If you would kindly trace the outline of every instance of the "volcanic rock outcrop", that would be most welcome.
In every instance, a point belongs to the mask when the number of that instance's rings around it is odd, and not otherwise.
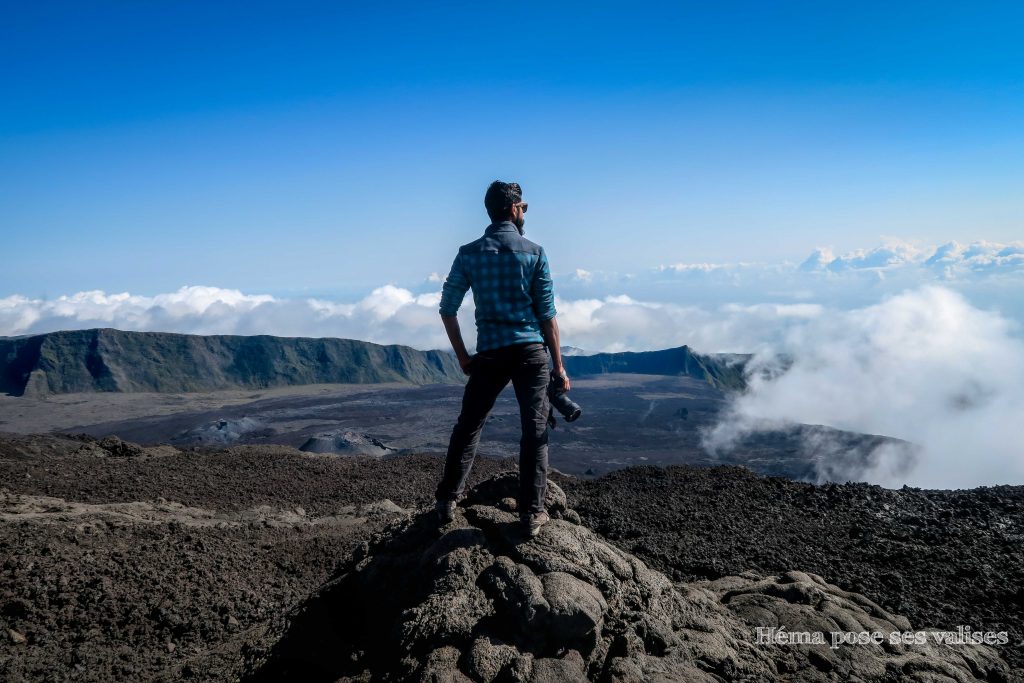
[[[758,644],[755,627],[784,628],[791,632],[904,632],[912,628],[905,618],[890,614],[861,595],[845,592],[816,575],[793,571],[777,577],[735,576],[704,583],[676,584],[582,526],[557,485],[549,484],[547,504],[553,518],[534,539],[523,535],[515,507],[516,474],[493,477],[474,488],[460,504],[454,522],[439,528],[431,511],[395,523],[364,545],[330,581],[278,626],[272,647],[252,654],[252,680],[467,681],[759,681],[785,679],[807,681],[1009,681],[1009,669],[992,648],[982,645],[890,644],[816,645]]]
[[[333,453],[343,455],[362,455],[379,457],[395,450],[372,436],[361,434],[348,430],[341,429],[318,433],[311,437],[298,449],[305,452],[322,453]]]
[[[259,420],[246,416],[235,419],[220,419],[199,425],[171,439],[171,443],[178,445],[200,444],[207,445],[229,445],[237,442],[244,437],[256,433],[273,433],[273,429],[267,427]]]

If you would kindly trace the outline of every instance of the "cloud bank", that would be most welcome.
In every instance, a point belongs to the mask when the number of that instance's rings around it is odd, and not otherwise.
[[[593,351],[644,350],[687,344],[705,351],[744,352],[779,343],[781,331],[801,320],[815,318],[827,310],[859,308],[907,290],[935,284],[966,294],[975,304],[1001,309],[1005,315],[1024,321],[1024,242],[1004,244],[981,242],[920,246],[893,239],[880,246],[837,255],[822,246],[800,264],[698,263],[662,265],[641,273],[612,273],[579,269],[555,277],[561,321],[575,346]],[[0,299],[0,336],[99,326],[212,334],[274,334],[288,336],[343,336],[426,348],[447,347],[447,339],[437,331],[436,309],[443,275],[432,273],[417,286],[383,285],[354,303],[311,298],[283,298],[214,287],[190,286],[156,296],[85,291],[49,300],[13,295]],[[471,296],[461,312],[468,323],[472,322]]]
[[[353,304],[313,298],[295,299],[203,286],[188,286],[171,293],[148,296],[97,291],[81,292],[51,300],[33,299],[18,295],[0,299],[0,335],[11,336],[62,330],[110,327],[125,330],[174,332],[200,334],[271,334],[281,336],[346,337],[386,344],[399,343],[422,349],[443,348],[450,346],[438,318],[439,291],[418,294],[393,285],[382,286]],[[752,305],[728,304],[712,308],[640,301],[622,295],[572,300],[556,298],[560,328],[566,342],[590,352],[662,349],[686,344],[704,352],[746,352],[781,341],[783,330],[793,321],[816,317],[823,311],[821,305],[802,303],[758,304]],[[472,344],[475,334],[472,299],[468,297],[459,313],[467,343]]]
[[[964,245],[954,241],[935,246],[922,247],[900,240],[889,240],[884,245],[871,249],[861,249],[839,256],[834,256],[830,247],[819,247],[800,266],[800,270],[807,272],[830,272],[871,271],[877,273],[891,272],[903,269],[925,269],[948,281],[983,275],[1024,275],[1024,241],[1006,244],[980,241]]]
[[[1003,483],[1024,483],[1024,444],[1021,440],[1019,420],[1024,413],[1024,347],[1017,324],[996,313],[972,307],[963,296],[945,287],[929,286],[891,297],[876,305],[850,311],[825,311],[788,328],[778,343],[761,349],[750,365],[750,391],[736,400],[716,428],[706,435],[706,444],[713,448],[731,447],[742,435],[787,422],[828,425],[840,429],[898,437],[923,447],[919,461],[907,468],[910,451],[893,445],[873,454],[877,462],[869,470],[859,472],[857,477],[888,486],[910,485],[938,488],[954,488]],[[844,457],[824,440],[815,446],[834,459]],[[843,472],[843,462],[833,462],[833,472]],[[779,357],[788,357],[792,363],[785,368]]]
[[[237,290],[203,286],[185,286],[174,292],[148,296],[97,291],[81,292],[51,300],[33,299],[17,295],[0,299],[0,335],[11,336],[60,330],[111,327],[124,330],[176,332],[198,334],[269,334],[282,336],[331,337],[355,338],[380,343],[399,343],[421,348],[441,348],[448,342],[439,326],[437,310],[440,299],[440,292],[416,295],[405,289],[386,284],[355,303],[341,303],[312,298],[290,299],[261,294],[245,294]]]
[[[811,302],[830,307],[848,309],[873,304],[886,296],[930,284],[938,284],[963,293],[971,300],[983,306],[996,306],[1012,317],[1024,320],[1024,242],[998,243],[981,241],[964,244],[956,242],[924,246],[891,238],[875,248],[855,250],[837,255],[831,247],[819,247],[802,261],[775,263],[669,263],[642,272],[626,273],[576,270],[555,279],[560,293],[570,299],[595,298],[626,294],[639,300],[681,304],[691,301],[714,305],[733,303]]]

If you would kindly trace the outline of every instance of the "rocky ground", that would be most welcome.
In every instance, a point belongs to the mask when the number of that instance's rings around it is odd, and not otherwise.
[[[408,508],[429,502],[429,484],[436,476],[438,459],[426,457],[386,460],[301,454],[293,449],[245,447],[221,451],[138,450],[121,442],[12,435],[0,442],[0,681],[231,680],[239,675],[244,647],[259,640],[271,617],[298,605],[372,532]],[[482,478],[504,466],[499,460],[483,460],[473,476]]]
[[[441,466],[438,456],[405,456],[380,459],[309,454],[276,445],[181,451],[167,446],[142,450],[114,439],[2,435],[0,443],[0,680],[230,680],[251,672],[280,641],[283,615],[309,602],[326,580],[352,569],[353,553],[392,524],[428,504]],[[1024,487],[1001,487],[960,492],[888,490],[862,485],[814,486],[758,476],[738,468],[635,468],[590,481],[555,476],[584,524],[615,545],[675,581],[699,579],[707,598],[719,601],[727,591],[786,592],[764,586],[790,582],[839,600],[841,589],[862,593],[890,616],[903,614],[915,628],[1008,630],[1011,643],[995,649],[1020,672],[1022,665]],[[474,483],[510,466],[509,462],[482,459],[474,471]]]
[[[532,538],[522,530],[514,497],[519,477],[513,472],[488,479],[469,492],[452,521],[441,529],[428,511],[394,524],[362,546],[329,583],[280,623],[279,637],[266,654],[257,654],[250,683],[286,680],[325,681],[350,680],[553,683],[668,681],[687,683],[792,679],[807,681],[994,681],[1008,678],[1009,668],[993,648],[976,645],[945,646],[934,642],[831,646],[827,641],[799,647],[758,645],[750,635],[757,625],[783,626],[791,632],[874,631],[884,634],[910,631],[911,624],[860,595],[844,591],[815,575],[792,570],[779,577],[736,576],[675,586],[667,577],[583,527],[556,483],[548,486],[546,506],[553,519]]]
[[[1008,631],[1010,642],[1002,652],[1019,669],[1024,667],[1024,486],[1001,486],[962,490],[887,489],[862,483],[814,485],[758,475],[742,468],[648,467],[618,471],[592,481],[565,481],[568,496],[586,524],[621,548],[634,553],[675,580],[714,579],[746,571],[774,573],[796,568],[824,576],[829,582],[863,594],[920,626],[947,629],[967,625],[977,630]]]

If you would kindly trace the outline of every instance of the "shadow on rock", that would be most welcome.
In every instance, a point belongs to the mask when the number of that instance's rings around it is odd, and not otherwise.
[[[461,501],[454,522],[439,528],[433,513],[422,513],[392,525],[366,543],[336,575],[281,624],[278,639],[269,651],[251,653],[258,666],[246,680],[475,681],[762,681],[787,677],[802,680],[1002,680],[1008,670],[992,649],[975,645],[968,653],[954,648],[872,647],[832,650],[827,646],[769,646],[755,644],[754,626],[846,630],[854,624],[903,631],[910,625],[855,594],[844,592],[815,576],[793,571],[781,577],[729,577],[715,582],[678,586],[634,557],[614,547],[583,526],[556,485],[550,484],[546,503],[552,519],[534,539],[524,536],[515,505],[516,473],[499,475],[478,485]]]

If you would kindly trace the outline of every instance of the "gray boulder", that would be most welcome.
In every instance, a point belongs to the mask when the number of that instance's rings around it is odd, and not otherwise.
[[[474,641],[465,660],[465,670],[472,680],[487,683],[503,678],[507,680],[527,680],[532,672],[533,660],[532,655],[522,652],[514,646],[502,642],[490,636],[482,636]]]
[[[585,663],[581,655],[576,650],[570,650],[563,658],[544,658],[535,660],[528,683],[587,683],[589,679],[586,674]]]
[[[576,642],[593,634],[601,626],[604,614],[608,606],[600,591],[592,585],[566,573],[560,572],[547,572],[540,577],[546,600],[550,607],[547,620],[549,635],[552,639],[568,644]]]

